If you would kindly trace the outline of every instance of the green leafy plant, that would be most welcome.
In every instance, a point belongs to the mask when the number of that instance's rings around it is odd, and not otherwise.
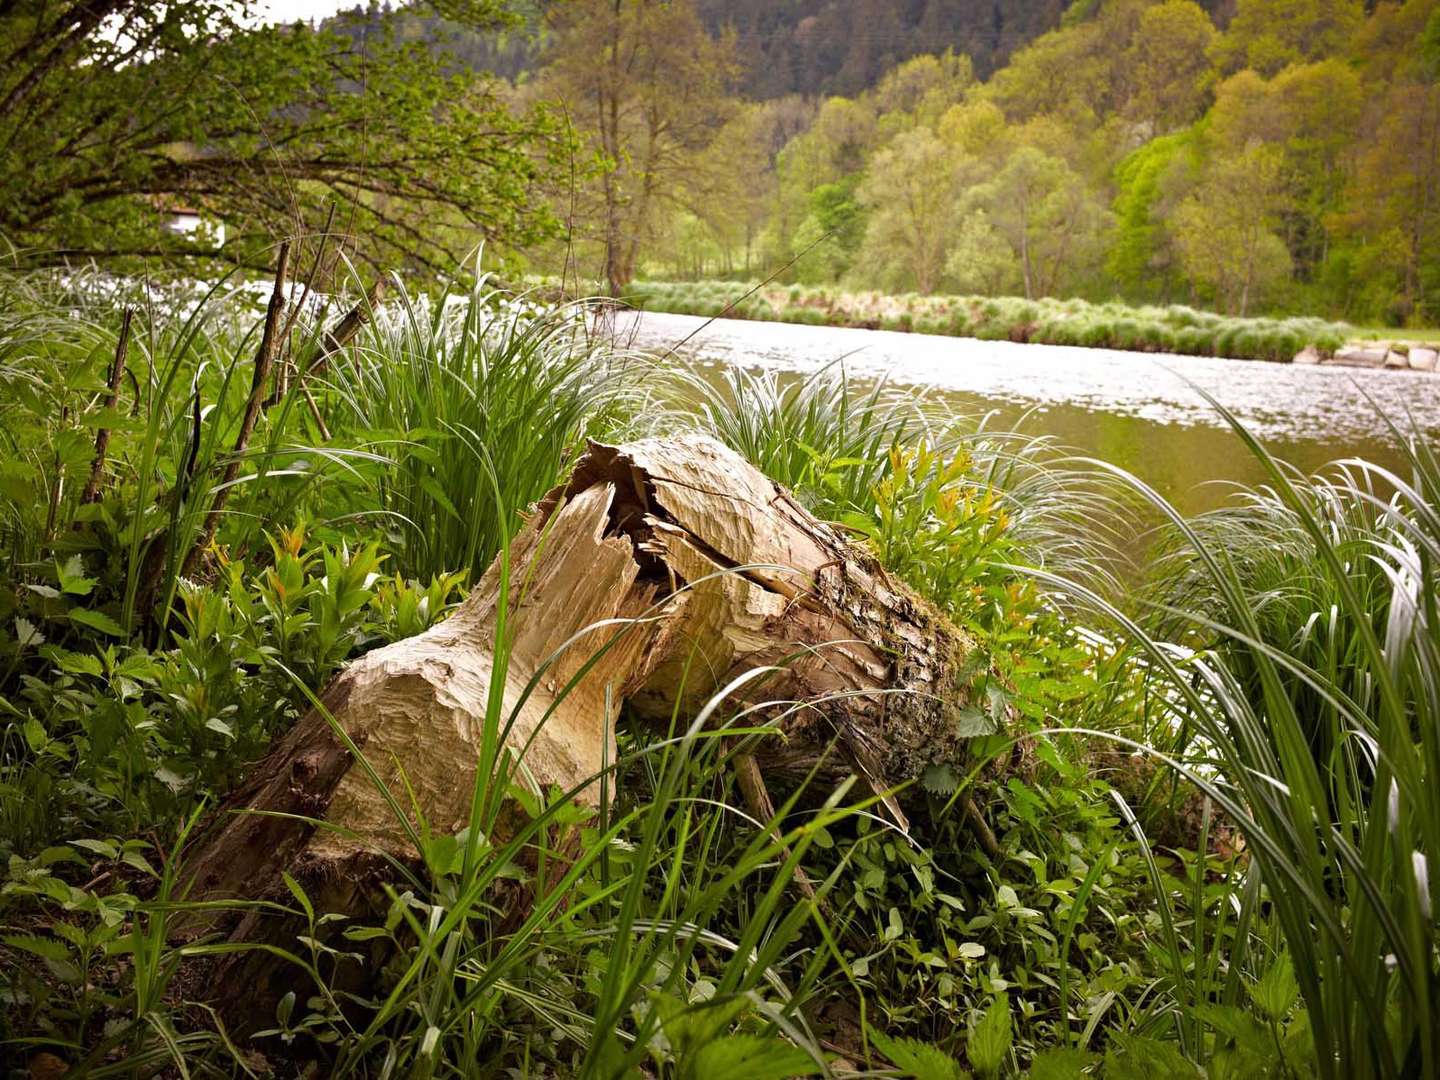
[[[1195,608],[1162,611],[1168,622],[1183,621],[1207,647],[1178,654],[1112,606],[1090,597],[1142,649],[1166,703],[1175,736],[1163,753],[1230,818],[1247,842],[1251,865],[1305,1008],[1314,1070],[1321,1076],[1390,1076],[1412,1061],[1422,1074],[1434,1063],[1436,928],[1429,860],[1437,849],[1440,809],[1434,805],[1440,635],[1435,611],[1440,465],[1426,441],[1401,438],[1408,477],[1358,462],[1328,478],[1308,480],[1281,466],[1229,413],[1223,413],[1269,475],[1271,487],[1255,496],[1246,521],[1258,527],[1244,546],[1221,547],[1137,480],[1129,481],[1166,515],[1183,541]],[[1280,966],[1259,982],[1262,1014],[1271,1023],[1289,992]],[[1229,960],[1234,977],[1246,969],[1249,940],[1241,935]],[[1256,571],[1280,563],[1291,571],[1268,592]]]

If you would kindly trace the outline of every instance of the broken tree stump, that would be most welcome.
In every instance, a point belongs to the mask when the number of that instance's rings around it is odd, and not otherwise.
[[[577,799],[593,807],[601,796],[597,776],[614,760],[613,723],[622,703],[637,721],[667,722],[678,705],[686,717],[743,672],[774,665],[778,670],[745,686],[736,705],[776,703],[767,710],[781,737],[760,740],[750,751],[766,778],[805,777],[821,762],[830,776],[856,772],[876,793],[962,755],[971,640],[912,591],[888,577],[873,557],[803,508],[793,497],[728,448],[706,436],[689,435],[614,446],[592,443],[567,480],[543,499],[511,545],[510,654],[505,680],[506,713],[516,712],[508,743],[523,750],[523,773],[537,787],[579,788]],[[312,710],[253,769],[186,857],[191,900],[283,896],[282,871],[322,888],[323,899],[355,914],[380,850],[400,859],[418,858],[388,803],[318,711]],[[321,700],[403,806],[414,797],[433,833],[452,833],[466,825],[495,655],[501,577],[498,559],[451,618],[418,636],[376,650],[351,663],[324,692]],[[254,939],[265,917],[251,913],[231,930],[234,939]],[[899,803],[888,795],[884,802],[897,823],[906,823]],[[344,832],[312,827],[300,817],[322,818]],[[583,665],[608,641],[611,646],[587,672]],[[523,690],[539,674],[533,692],[521,705]]]

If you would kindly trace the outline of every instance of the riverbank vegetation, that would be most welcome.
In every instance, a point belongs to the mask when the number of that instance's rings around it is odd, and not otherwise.
[[[1403,474],[1349,461],[1308,479],[1273,460],[1236,427],[1271,478],[1222,511],[1187,521],[1136,480],[1023,433],[995,430],[915,395],[851,386],[837,367],[796,382],[736,371],[718,380],[593,338],[581,309],[540,310],[472,282],[450,304],[396,290],[336,349],[347,301],[296,308],[282,325],[226,291],[177,308],[80,278],[7,278],[0,318],[0,412],[7,449],[0,490],[0,841],[5,1053],[24,1070],[294,1075],[310,1060],[329,1075],[471,1075],[479,1062],[520,1075],[833,1076],[1368,1076],[1425,1075],[1437,1066],[1436,783],[1440,642],[1436,621],[1439,465],[1428,442],[1395,432]],[[764,711],[738,715],[725,694],[678,712],[669,735],[620,717],[609,809],[589,814],[560,794],[508,786],[481,809],[513,801],[523,828],[477,817],[452,835],[408,820],[403,784],[394,810],[418,836],[413,858],[376,869],[389,900],[369,915],[331,916],[296,879],[239,906],[298,919],[294,939],[272,944],[293,968],[293,987],[254,1036],[221,1025],[201,972],[227,945],[186,935],[186,839],[349,658],[442,621],[519,526],[521,510],[567,472],[583,440],[688,431],[716,436],[835,521],[972,636],[984,657],[967,759],[898,792],[912,828],[888,826],[864,789],[818,779],[776,788],[772,821],[744,816],[732,765],[768,735]],[[1148,505],[1161,554],[1137,585],[1122,574],[1116,544],[1142,526]],[[581,838],[558,865],[548,861],[565,828]]]
[[[898,295],[844,292],[823,286],[783,286],[716,281],[712,282],[635,282],[627,289],[625,301],[642,310],[715,317],[768,320],[806,325],[854,327],[994,340],[1288,362],[1308,347],[1319,356],[1330,356],[1356,335],[1348,325],[1303,317],[1269,319],[1228,317],[1184,306],[1133,306],[1118,302],[1096,304],[1077,299],[1029,301],[1013,297]]]
[[[1192,518],[1122,469],[909,390],[850,381],[840,363],[801,378],[630,350],[607,329],[615,296],[706,314],[762,279],[745,316],[1279,359],[1340,332],[1299,312],[1389,325],[1437,320],[1440,16],[1435,2],[1110,0],[989,6],[640,0],[378,4],[314,25],[269,26],[249,0],[61,0],[0,8],[0,1038],[0,1064],[13,1076],[410,1076],[1096,1078],[1380,1078],[1440,1076],[1440,776],[1440,468],[1430,436],[1390,417],[1394,468],[1348,459],[1302,476],[1216,407],[1265,480]],[[593,551],[627,552],[613,616],[570,635],[573,594],[551,590],[553,625],[527,611],[551,526],[573,505]],[[516,723],[553,724],[560,706],[602,752],[573,789],[536,783]],[[585,681],[634,627],[665,639],[667,697]],[[595,464],[652,435],[708,456],[708,483]],[[899,778],[869,730],[842,724],[879,715],[944,722]],[[514,295],[460,266],[483,240],[487,261],[603,303]],[[785,515],[820,558],[755,564],[753,523]],[[433,631],[421,669],[379,670],[372,699],[334,677],[384,668],[378,649]],[[861,674],[823,694],[792,674],[834,667],[841,652]],[[734,671],[792,625],[808,627],[764,668]],[[332,811],[335,794],[373,811],[362,835]],[[713,568],[726,602],[709,607],[691,567]],[[513,654],[522,611],[546,655]],[[659,488],[711,531],[684,531]],[[921,42],[983,47],[918,56]],[[549,581],[590,583],[591,562]]]
[[[652,265],[665,278],[745,274],[789,264],[795,281],[894,292],[953,292],[1202,305],[1230,314],[1299,313],[1395,325],[1437,319],[1431,296],[1435,265],[1434,160],[1440,18],[1424,0],[1366,8],[1347,2],[1281,6],[1243,2],[1222,26],[1190,0],[1153,4],[1112,1],[1072,5],[1060,26],[1017,51],[1002,69],[979,81],[964,55],[922,56],[901,63],[865,91],[812,104],[792,121],[779,101],[741,107],[732,124],[752,134],[745,196],[737,203],[696,202],[669,221]],[[732,137],[712,146],[710,161],[733,160]]]
[[[357,8],[313,26],[259,26],[247,0],[192,0],[163,9],[126,0],[103,10],[70,3],[0,18],[8,65],[1,77],[1,234],[21,266],[99,258],[115,264],[263,265],[279,237],[330,230],[354,261],[440,276],[482,237],[509,271],[555,277],[620,296],[637,280],[769,279],[854,293],[949,294],[1194,307],[1231,315],[1312,316],[1388,328],[1439,323],[1440,17],[1433,0],[1196,3],[1191,0],[1036,0],[984,15],[927,6],[808,0],[782,9],[707,0],[574,2],[532,8],[487,0]],[[845,18],[875,29],[848,41]],[[830,57],[845,56],[842,68],[821,76]]]

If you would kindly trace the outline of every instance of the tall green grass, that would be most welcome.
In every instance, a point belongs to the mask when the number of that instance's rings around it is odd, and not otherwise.
[[[392,537],[402,571],[421,577],[466,567],[478,575],[519,526],[517,514],[551,488],[588,436],[619,436],[642,414],[654,361],[616,349],[588,331],[584,303],[538,311],[490,287],[483,276],[470,288],[428,300],[404,292],[394,307],[377,313],[361,340],[333,364],[324,385],[342,409],[343,429],[359,433],[365,449],[382,457],[370,507],[356,507],[357,514],[377,518]]]
[[[1169,520],[1177,538],[1163,568],[1168,598],[1144,623],[1088,596],[1147,658],[1164,725],[1152,729],[1152,747],[1204,790],[1246,840],[1249,867],[1239,919],[1273,929],[1306,1014],[1314,1051],[1309,1066],[1323,1078],[1425,1076],[1440,1071],[1440,923],[1435,919],[1440,888],[1428,865],[1440,848],[1440,577],[1440,462],[1423,436],[1404,437],[1405,472],[1389,472],[1367,462],[1347,462],[1324,477],[1302,478],[1276,460],[1230,414],[1224,414],[1270,476],[1270,486],[1250,493],[1241,508],[1191,523],[1134,477],[1127,481]],[[1251,953],[1254,937],[1238,936],[1220,1000],[1234,1004],[1240,972],[1274,968]],[[1202,1028],[1215,1020],[1206,995],[1191,992],[1189,1005]],[[1187,963],[1177,936],[1168,947],[1177,971]],[[1200,1060],[1207,1046],[1196,1037],[1189,1049]]]
[[[627,300],[638,309],[669,313],[853,327],[982,339],[1288,362],[1307,345],[1331,354],[1354,335],[1350,326],[1309,317],[1235,318],[1180,305],[1136,307],[1117,302],[1095,303],[1079,299],[957,296],[889,296],[873,293],[845,292],[827,287],[772,287],[731,306],[733,300],[757,287],[743,282],[636,282],[628,288]]]
[[[518,525],[518,513],[553,485],[589,435],[618,435],[642,415],[650,361],[611,348],[588,333],[583,305],[541,310],[489,287],[483,279],[434,299],[402,292],[399,302],[375,312],[358,342],[328,356],[325,332],[352,303],[343,293],[289,311],[278,363],[294,373],[264,409],[229,489],[217,545],[234,556],[260,543],[265,527],[308,517],[335,532],[378,525],[403,574],[427,578],[457,569],[479,572]],[[222,282],[204,292],[155,297],[129,282],[20,275],[5,279],[0,312],[0,443],[9,453],[0,470],[0,565],[25,578],[48,560],[81,556],[114,593],[105,613],[124,631],[165,623],[174,609],[185,563],[203,536],[206,518],[235,450],[236,432],[250,389],[261,321],[249,293]],[[129,303],[138,312],[116,410],[103,409],[103,379],[116,348],[120,308]],[[111,430],[102,499],[82,507],[78,497],[94,456],[95,431]]]
[[[893,468],[892,453],[924,447],[947,461],[965,460],[964,480],[970,487],[990,491],[1000,499],[1010,518],[1009,532],[1028,561],[1099,584],[1113,594],[1121,568],[1119,524],[1127,520],[1123,489],[1049,437],[1026,430],[1026,420],[1009,430],[957,411],[921,388],[894,388],[881,379],[864,385],[851,379],[840,361],[803,375],[733,366],[717,373],[691,368],[677,372],[680,400],[675,425],[695,424],[727,444],[775,480],[797,492],[821,516],[839,520],[852,513],[874,514],[875,492]]]
[[[268,1036],[311,1037],[336,1048],[329,1075],[465,1075],[505,1044],[521,1015],[551,1036],[534,1058],[539,1069],[565,1068],[578,1076],[620,1078],[644,1067],[677,1069],[685,1075],[730,1075],[745,1063],[771,1062],[767,1076],[831,1075],[826,1055],[804,1009],[830,953],[811,944],[839,870],[798,902],[790,892],[814,839],[877,800],[847,802],[848,783],[829,793],[819,809],[793,819],[797,790],[768,822],[745,819],[711,793],[733,757],[776,735],[775,726],[756,717],[795,705],[737,707],[728,696],[767,674],[764,669],[735,680],[691,716],[672,715],[669,730],[622,741],[622,758],[569,791],[536,791],[523,780],[522,747],[508,743],[519,712],[554,663],[575,650],[587,657],[544,714],[543,724],[590,669],[640,618],[588,627],[560,645],[507,706],[509,608],[518,606],[525,578],[502,551],[494,665],[485,708],[468,823],[455,835],[435,834],[406,798],[407,782],[391,787],[312,692],[310,699],[390,806],[397,827],[423,857],[418,868],[395,862],[389,915],[382,926],[350,925],[339,940],[386,942],[391,956],[374,996],[342,1002],[328,987],[329,931],[297,881],[286,880],[304,948],[281,951],[314,996],[303,1016],[290,1001]],[[505,909],[501,888],[523,863],[533,866],[529,900],[516,912]],[[712,929],[716,914],[745,895],[749,921],[736,938]],[[615,800],[597,816],[577,809],[573,796],[595,784]],[[244,943],[185,946],[182,956],[215,957],[246,950]],[[520,808],[518,828],[496,826],[507,806]],[[615,787],[639,771],[645,782],[632,793]]]
[[[261,418],[218,536],[215,557],[269,559],[257,538],[274,519],[305,519],[334,541],[377,540],[408,577],[483,566],[590,436],[690,425],[715,433],[827,517],[889,519],[886,553],[981,560],[955,574],[905,565],[919,580],[976,586],[974,623],[1010,660],[991,674],[997,710],[1015,703],[1037,727],[1084,728],[1171,763],[1211,799],[1196,842],[1233,828],[1245,844],[1232,858],[1179,856],[1152,842],[1124,800],[1062,837],[1037,813],[1025,753],[1054,756],[1056,784],[1076,783],[1092,765],[1072,743],[1025,731],[1012,776],[981,805],[1012,826],[999,859],[979,855],[953,822],[922,859],[852,852],[841,824],[864,811],[840,791],[785,803],[770,822],[747,822],[732,808],[727,763],[775,736],[721,699],[663,731],[623,735],[621,759],[601,779],[615,795],[604,815],[587,821],[564,794],[526,790],[503,746],[509,720],[497,691],[488,700],[468,832],[432,836],[397,794],[393,808],[422,857],[393,870],[390,921],[335,926],[293,892],[296,974],[316,984],[275,1021],[276,1038],[334,1047],[326,1063],[342,1074],[444,1075],[493,1054],[512,1066],[610,1077],[640,1068],[698,1076],[770,1053],[795,1075],[829,1069],[813,1019],[825,994],[851,993],[905,1025],[915,1004],[901,953],[922,968],[956,935],[988,941],[990,970],[956,961],[954,1015],[991,1013],[989,983],[1015,974],[1020,1034],[1145,1061],[1156,1045],[1229,1076],[1237,1044],[1259,1032],[1265,1070],[1336,1077],[1428,1076],[1437,1072],[1437,888],[1428,868],[1440,840],[1440,515],[1440,462],[1423,438],[1405,438],[1403,471],[1350,461],[1317,478],[1294,474],[1235,425],[1270,477],[1225,512],[1189,521],[1135,478],[884,386],[857,388],[838,365],[807,376],[679,371],[658,405],[657,367],[590,338],[580,308],[534,313],[481,283],[445,301],[404,296],[308,383],[315,410],[293,389]],[[228,585],[181,584],[179,568],[230,448],[255,347],[255,312],[224,292],[169,312],[142,302],[127,383],[113,415],[99,405],[118,320],[106,289],[30,278],[0,295],[0,421],[10,460],[0,465],[0,575],[6,583],[0,683],[32,690],[53,681],[54,715],[27,716],[31,696],[6,693],[0,817],[27,853],[66,837],[84,793],[40,753],[84,754],[92,703],[149,709],[144,722],[185,730],[153,695],[83,673],[97,661],[184,659],[140,646],[137,573],[164,537],[161,596],[218,596]],[[161,902],[123,917],[141,955],[129,1025],[103,1054],[132,1050],[135,1067],[229,1050],[213,1038],[178,1036],[164,997],[179,954],[162,945],[175,867]],[[1138,501],[1166,520],[1171,535],[1143,592],[1121,600],[1110,548]],[[324,942],[387,941],[393,958],[378,992],[355,1002],[330,991]],[[1047,308],[996,301],[932,311],[912,297],[913,321],[1008,337],[1007,319],[1043,324]],[[957,912],[931,942],[873,906],[914,876],[916,904]],[[96,509],[76,504],[99,424],[111,425],[110,488]],[[546,867],[518,924],[495,906],[522,853]],[[951,527],[949,493],[984,506],[976,527],[1003,525],[1006,543],[977,547]],[[1093,342],[1146,340],[1143,319],[1091,326],[1063,310],[1055,325]],[[299,314],[287,350],[303,371],[335,310]],[[1176,308],[1167,330],[1202,351],[1231,329]],[[919,447],[945,484],[889,484]],[[494,839],[500,805],[523,804],[526,822],[512,839]],[[36,620],[62,652],[17,643],[18,616]],[[822,867],[815,904],[790,892],[799,864]],[[277,654],[201,649],[210,662],[271,665]],[[1122,954],[1110,970],[1065,966],[1072,954]],[[1142,864],[1149,892],[1127,892],[1121,860]],[[1026,574],[1048,590],[1022,606],[1013,585]],[[1001,890],[1036,897],[1032,909],[989,899]],[[1093,664],[1071,646],[1082,630],[1095,644]],[[806,292],[797,307],[829,320]],[[875,960],[862,977],[845,957]],[[578,856],[560,837],[580,828]],[[286,660],[304,694],[311,679]]]

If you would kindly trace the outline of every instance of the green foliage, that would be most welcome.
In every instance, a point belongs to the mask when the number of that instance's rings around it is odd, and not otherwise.
[[[80,1055],[70,1070],[85,1075],[119,1060],[136,1070],[197,1069],[227,1071],[241,1066],[241,1055],[222,1031],[187,1024],[172,1000],[184,952],[169,945],[174,907],[182,897],[178,884],[179,852],[197,818],[184,819],[176,842],[157,871],[146,856],[151,846],[142,840],[80,840],[48,848],[33,860],[10,857],[7,877],[0,889],[0,911],[11,915],[16,908],[47,913],[38,926],[31,917],[26,931],[0,936],[0,952],[13,960],[2,983],[8,1008],[0,1033],[11,1046],[74,1048]],[[61,872],[76,866],[88,871],[92,859],[111,876],[128,875],[153,898],[143,902],[122,887],[102,892],[72,885]]]
[[[1002,993],[985,1010],[979,1019],[969,1029],[967,1045],[967,1057],[981,1077],[994,1077],[1000,1073],[1013,1041],[1012,1020],[1008,998]]]
[[[623,731],[606,812],[520,788],[499,737],[516,703],[491,695],[467,825],[449,834],[395,810],[419,857],[394,868],[374,917],[338,919],[293,878],[265,910],[294,920],[300,934],[281,943],[297,980],[259,1044],[271,1060],[309,1060],[333,1075],[460,1073],[481,1060],[524,1074],[782,1077],[840,1072],[836,1057],[917,1076],[1181,1076],[1383,1076],[1434,1071],[1436,760],[1440,464],[1423,439],[1405,440],[1403,475],[1358,462],[1309,479],[1276,464],[1242,431],[1270,480],[1222,512],[1188,521],[1131,479],[1129,496],[1039,438],[996,430],[881,386],[860,394],[837,366],[808,377],[690,371],[641,389],[633,360],[584,337],[581,310],[532,311],[480,288],[447,305],[403,297],[307,385],[328,436],[292,390],[263,416],[234,500],[194,577],[174,571],[150,619],[125,609],[134,569],[171,509],[137,530],[185,468],[196,393],[217,405],[199,419],[205,474],[224,456],[250,356],[252,311],[209,301],[175,328],[158,309],[136,328],[137,376],[113,411],[96,404],[116,339],[102,304],[63,284],[26,282],[0,309],[0,408],[10,446],[0,568],[0,922],[6,1044],[85,1068],[233,1072],[239,1052],[203,1009],[187,1006],[186,965],[232,945],[171,942],[182,844],[190,826],[304,709],[340,663],[375,644],[421,631],[439,620],[525,503],[552,484],[584,435],[658,422],[712,431],[870,545],[889,572],[959,621],[978,646],[966,672],[970,760],[932,769],[902,793],[913,827],[899,833],[842,779],[783,788],[771,821],[737,816],[729,763],[775,736],[718,700],[676,715],[669,732]],[[1235,322],[1194,310],[970,300],[899,298],[894,315],[1137,343],[1159,328],[1175,341],[1279,351],[1331,328],[1302,321]],[[1149,583],[1129,596],[1111,574],[1109,524],[1138,520],[1129,497],[1149,501],[1171,522]],[[87,510],[75,496],[101,424],[112,426],[105,496]],[[304,371],[326,320],[303,318],[286,354]],[[339,969],[384,955],[375,984],[352,995]],[[763,299],[819,311],[833,296],[802,287]],[[722,303],[731,286],[673,289],[671,299]],[[519,923],[502,897],[514,888],[531,898]],[[450,524],[491,519],[489,540]]]
[[[1245,318],[1221,316],[1183,305],[1137,307],[1115,302],[1096,304],[1081,300],[1026,300],[1020,297],[930,296],[911,301],[916,310],[885,319],[878,315],[888,301],[873,294],[841,292],[823,288],[806,292],[796,301],[783,291],[768,292],[766,319],[809,324],[842,325],[923,332],[997,340],[1289,362],[1301,349],[1312,345],[1323,354],[1334,353],[1356,333],[1348,325],[1311,318]],[[633,304],[644,309],[706,316],[749,317],[750,307],[731,307],[731,298],[744,293],[751,286],[726,282],[639,283],[630,290]],[[1005,261],[999,273],[1018,274],[1018,265]]]
[[[694,211],[722,241],[701,260],[664,259],[665,237],[655,237],[649,273],[668,262],[679,275],[753,277],[763,270],[790,280],[883,289],[1101,299],[1121,294],[1140,300],[1201,302],[1231,313],[1311,313],[1396,326],[1419,326],[1437,319],[1440,159],[1433,12],[1428,3],[1362,4],[1355,0],[1262,0],[1226,5],[1188,0],[1108,0],[1069,4],[1059,25],[1027,42],[981,84],[950,54],[904,59],[864,85],[853,84],[854,71],[877,63],[873,50],[846,71],[846,95],[808,106],[791,100],[764,103],[765,122],[748,128],[745,191]],[[742,48],[788,51],[766,78],[786,82],[794,49],[807,56],[842,4],[811,14],[794,40],[748,19]],[[812,203],[857,176],[866,219],[864,245],[832,241]],[[877,18],[894,27],[885,40],[903,40],[918,25],[940,32],[948,17],[930,4],[863,16],[871,40]],[[726,174],[738,153],[728,142],[696,163],[695,176]],[[895,313],[876,313],[868,323],[909,330]],[[737,228],[732,207],[744,201],[745,225]],[[961,5],[954,18],[975,19],[975,9]]]
[[[251,26],[257,5],[246,0],[188,0],[161,6],[128,0],[96,8],[69,0],[0,13],[0,52],[8,58],[0,80],[0,139],[8,149],[0,166],[0,231],[32,263],[47,265],[78,257],[156,256],[170,262],[200,259],[263,266],[279,237],[323,229],[330,213],[365,257],[436,273],[484,238],[515,244],[532,243],[554,231],[555,219],[535,193],[558,166],[565,143],[549,111],[511,112],[489,78],[454,68],[424,46],[397,44],[381,24],[361,39],[304,26]],[[168,228],[174,209],[195,211],[207,225],[194,235]]]
[[[1245,66],[1269,75],[1290,64],[1341,50],[1353,40],[1363,17],[1363,7],[1359,0],[1284,0],[1278,3],[1261,0],[1239,0],[1236,13],[1220,49],[1222,58],[1233,67]]]
[[[459,569],[478,574],[520,525],[519,514],[557,482],[565,462],[578,451],[586,437],[612,434],[643,408],[645,374],[654,367],[651,360],[609,348],[588,332],[583,304],[538,313],[522,297],[512,303],[482,277],[471,288],[430,301],[406,296],[395,313],[372,324],[356,347],[332,364],[326,382],[342,407],[345,426],[364,435],[364,450],[375,459],[356,466],[375,473],[375,485],[353,512],[377,517],[394,537],[398,568],[407,575],[429,578]]]
[[[1107,267],[1119,282],[1133,293],[1153,295],[1157,286],[1164,288],[1174,273],[1173,258],[1167,250],[1163,226],[1156,216],[1162,178],[1178,153],[1183,153],[1190,140],[1185,132],[1154,139],[1121,161],[1116,170],[1117,196],[1113,207],[1117,220],[1116,238],[1108,256]]]
[[[852,175],[833,183],[819,185],[809,195],[810,211],[797,229],[791,246],[798,252],[806,252],[797,269],[797,279],[808,284],[838,281],[849,268],[864,234],[864,211],[855,198],[859,177]]]
[[[1426,23],[1420,45],[1421,55],[1431,77],[1434,78],[1440,75],[1440,11],[1432,12]]]
[[[372,543],[351,551],[345,544],[304,548],[304,529],[296,528],[271,538],[268,565],[252,572],[241,562],[222,559],[212,586],[184,585],[169,648],[158,651],[136,647],[102,614],[83,607],[88,597],[39,598],[15,618],[37,628],[28,641],[0,632],[0,655],[8,666],[9,699],[0,711],[7,724],[6,743],[25,750],[4,762],[7,814],[19,815],[31,792],[51,786],[75,788],[86,796],[59,818],[39,821],[11,835],[12,850],[27,854],[63,835],[59,829],[103,827],[138,831],[229,788],[245,763],[262,756],[269,742],[304,711],[306,701],[276,665],[281,664],[318,689],[345,660],[368,647],[422,629],[444,615],[459,577],[435,580],[427,587],[379,575],[382,558]],[[75,593],[75,577],[61,578]]]
[[[906,1076],[913,1077],[917,1080],[964,1080],[967,1075],[954,1060],[936,1048],[914,1039],[888,1036],[883,1032],[872,1028],[868,1034],[872,1042]]]
[[[681,372],[679,382],[685,404],[697,411],[702,428],[726,443],[772,478],[796,490],[820,512],[834,513],[864,501],[871,486],[883,475],[891,449],[914,440],[931,427],[931,420],[915,401],[878,383],[862,395],[853,393],[842,365],[836,363],[802,379],[786,379],[774,370],[753,371],[739,367],[728,368],[716,378]]]
[[[1237,823],[1252,853],[1253,906],[1263,888],[1273,928],[1286,950],[1249,992],[1265,1020],[1278,1025],[1298,992],[1307,1016],[1299,1029],[1312,1048],[1309,1069],[1322,1076],[1391,1076],[1407,1058],[1425,1072],[1433,1059],[1435,930],[1428,862],[1436,847],[1433,782],[1438,634],[1435,621],[1436,496],[1440,470],[1431,448],[1418,437],[1404,439],[1405,477],[1363,462],[1311,480],[1278,463],[1236,424],[1270,479],[1235,510],[1192,525],[1147,491],[1175,528],[1180,551],[1164,571],[1185,605],[1162,608],[1172,641],[1183,630],[1196,651],[1171,655],[1155,636],[1122,619],[1167,696],[1173,734],[1163,751]]]

